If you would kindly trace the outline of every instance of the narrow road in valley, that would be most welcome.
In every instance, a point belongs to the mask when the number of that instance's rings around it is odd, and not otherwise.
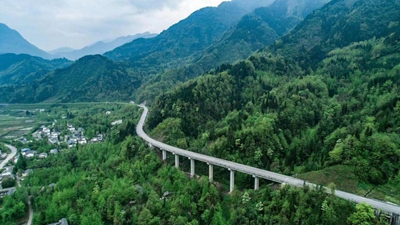
[[[0,169],[4,169],[3,168],[17,153],[17,149],[13,146],[5,144],[5,146],[11,150],[11,154],[8,155],[7,158],[0,163]],[[27,201],[29,209],[29,217],[27,225],[32,225],[33,217],[33,211],[31,203],[31,200],[32,196],[29,196]],[[20,188],[20,182],[17,177],[17,184]]]
[[[13,146],[5,144],[5,146],[11,150],[11,154],[7,154],[9,155],[0,163],[0,169],[4,169],[2,168],[16,155],[17,151],[17,149]]]
[[[33,211],[31,202],[32,196],[29,196],[28,199],[29,215],[29,217],[27,225],[32,225],[33,217]]]
[[[143,128],[148,112],[147,106],[141,105],[138,106],[144,109],[144,110],[136,129],[137,134],[148,143],[156,147],[174,154],[206,163],[251,175],[256,177],[261,178],[279,183],[285,183],[294,186],[301,187],[305,184],[311,187],[316,187],[316,185],[296,178],[249,166],[229,161],[222,159],[193,152],[168,145],[153,139],[144,132]],[[400,206],[376,200],[337,190],[336,189],[335,195],[341,198],[357,203],[365,202],[377,209],[390,213],[400,215]],[[331,191],[327,188],[325,188],[327,192]]]

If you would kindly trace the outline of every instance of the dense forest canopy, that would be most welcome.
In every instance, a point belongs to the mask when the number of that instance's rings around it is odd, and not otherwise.
[[[392,182],[394,190],[399,184],[400,156],[399,109],[400,105],[399,86],[400,71],[399,66],[399,33],[393,33],[383,38],[367,40],[332,50],[316,69],[303,70],[292,60],[266,53],[262,56],[252,56],[248,60],[231,65],[222,65],[215,72],[190,81],[171,91],[158,97],[150,113],[149,128],[153,130],[154,136],[171,144],[249,165],[256,165],[265,169],[290,174],[294,174],[323,169],[336,165],[345,165],[356,174],[360,181],[377,185]]]

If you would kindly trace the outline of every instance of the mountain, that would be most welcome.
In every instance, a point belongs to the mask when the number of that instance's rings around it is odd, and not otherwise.
[[[112,61],[100,55],[94,55],[92,56],[86,56],[78,60],[70,66],[65,68],[55,70],[27,84],[10,84],[2,86],[0,92],[0,102],[19,102],[30,103],[48,100],[54,101],[69,102],[83,101],[85,102],[121,100],[129,100],[133,92],[140,84],[140,78],[129,69],[126,64]]]
[[[42,57],[40,58],[50,59],[51,57],[49,54],[41,50],[27,41],[16,31],[10,28],[6,25],[2,23],[0,23],[0,54],[10,53],[21,54],[27,54]]]
[[[156,73],[163,69],[175,67],[184,64],[190,56],[203,50],[222,37],[224,33],[237,23],[243,16],[251,11],[243,7],[239,4],[235,2],[223,2],[217,7],[206,7],[195,12],[187,18],[172,26],[154,38],[136,40],[115,49],[115,50],[105,53],[105,56],[109,57],[115,60],[124,61],[128,61],[136,68],[142,68],[150,73]]]
[[[55,55],[53,54],[62,53],[68,53],[74,51],[75,51],[75,49],[67,47],[61,47],[63,48],[54,49],[56,50],[49,51],[49,53]]]
[[[300,0],[296,1],[284,0],[277,0],[267,7],[258,8],[241,18],[237,24],[223,34],[221,38],[199,53],[193,54],[187,62],[185,66],[163,72],[152,78],[137,91],[137,101],[150,100],[154,99],[157,95],[166,91],[171,88],[178,82],[183,82],[200,75],[225,63],[232,63],[238,60],[243,60],[257,50],[264,48],[273,43],[280,37],[287,33],[303,20],[309,13],[323,6],[328,0]]]
[[[226,2],[217,7],[210,7],[197,11],[186,19],[168,29],[156,37],[147,39],[138,39],[105,54],[122,53],[121,49],[125,49],[128,55],[140,50],[145,52],[137,52],[137,60],[127,59],[126,67],[130,67],[133,73],[140,76],[141,87],[136,89],[131,93],[139,100],[147,100],[152,101],[159,94],[169,89],[178,82],[182,82],[199,75],[224,63],[230,63],[248,57],[251,53],[272,43],[282,34],[292,29],[296,22],[300,22],[305,11],[309,12],[322,5],[324,1],[313,2],[316,4],[308,4],[308,0],[293,2],[285,0],[278,0],[265,8],[259,8],[250,13],[239,4],[242,1]],[[49,92],[47,97],[53,99],[62,99],[66,101],[73,99],[62,95],[69,93],[64,92]],[[45,79],[37,79],[47,85],[54,81]],[[93,78],[98,75],[94,73],[103,73],[103,70],[92,70]],[[172,68],[161,73],[157,74],[161,68]],[[267,4],[268,2],[261,1],[256,4]],[[84,64],[80,64],[81,70],[85,70]],[[26,91],[33,88],[23,87]],[[239,14],[245,15],[239,19]],[[98,93],[94,88],[93,94]],[[144,45],[136,45],[140,42]],[[70,84],[69,88],[74,88]],[[158,75],[150,75],[153,73]]]
[[[106,42],[100,41],[95,43],[95,44],[82,48],[84,49],[76,50],[72,50],[68,48],[63,51],[59,49],[56,52],[52,53],[55,57],[60,58],[64,58],[64,57],[71,60],[75,60],[87,55],[103,54],[104,53],[108,51],[110,51],[124,44],[140,38],[150,38],[156,36],[156,34],[148,33],[150,32],[146,32],[144,33],[120,37],[110,42]]]
[[[263,54],[270,52],[288,57],[297,61],[303,66],[308,65],[311,60],[314,66],[323,59],[329,52],[337,47],[343,47],[355,42],[361,41],[375,37],[377,38],[385,36],[400,29],[398,21],[400,20],[400,1],[396,0],[387,1],[365,0],[335,0],[328,4],[320,10],[314,12],[290,33],[273,45],[267,48],[266,51],[260,52]]]
[[[309,13],[322,7],[331,0],[275,0],[270,6],[258,8],[253,12],[243,17],[238,24],[225,34],[220,41],[218,41],[205,50],[200,60],[194,62],[201,65],[206,70],[212,69],[223,63],[231,63],[237,60],[244,59],[256,50],[263,48],[271,44],[280,37],[287,33],[303,20]]]
[[[264,7],[266,7],[273,3],[276,0],[232,0],[232,2],[237,4],[244,8],[250,12],[257,8]]]
[[[400,187],[400,128],[400,30],[399,25],[400,1],[359,0],[335,0],[313,12],[301,23],[267,49],[254,54],[244,61],[220,66],[215,70],[177,86],[159,96],[152,106],[148,123],[152,135],[171,144],[210,155],[287,174],[307,177],[310,181],[326,185],[333,182],[337,188],[360,194],[373,189],[369,196],[400,203],[396,190]],[[361,184],[370,188],[363,188]]]
[[[43,76],[49,72],[56,69],[63,68],[69,66],[72,62],[65,59],[46,60],[39,57],[23,54],[18,55],[14,54],[4,54],[0,56],[0,86],[7,84],[12,84],[16,85],[29,83]]]

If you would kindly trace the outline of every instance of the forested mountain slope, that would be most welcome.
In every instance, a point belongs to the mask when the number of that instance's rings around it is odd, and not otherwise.
[[[202,176],[198,179],[189,179],[184,172],[161,160],[157,154],[140,140],[129,135],[129,128],[133,128],[135,115],[131,115],[129,122],[113,129],[112,133],[124,138],[118,142],[111,134],[104,143],[80,146],[78,150],[70,150],[39,161],[29,160],[26,167],[35,171],[21,182],[23,186],[12,196],[5,196],[0,214],[0,224],[12,224],[24,215],[25,203],[29,193],[34,194],[34,224],[49,224],[62,218],[67,218],[69,224],[74,225],[132,224],[145,225],[159,224],[164,225],[205,225],[214,224],[218,225],[237,224],[302,224],[306,225],[325,224],[346,224],[346,220],[357,221],[357,215],[367,210],[373,214],[368,214],[365,220],[371,224],[379,224],[371,208],[364,205],[362,210],[356,209],[353,204],[323,192],[323,189],[312,190],[285,186],[277,190],[264,184],[259,191],[250,190],[242,191],[236,190],[228,195],[223,185],[216,185],[209,182],[207,177]],[[79,119],[86,120],[88,116],[74,115]],[[102,116],[97,115],[97,121],[102,122]],[[128,112],[140,112],[131,108]],[[182,169],[187,167],[182,163]]]
[[[382,38],[370,39],[343,47],[339,45],[327,54],[315,70],[302,70],[295,61],[279,56],[268,54],[252,56],[248,60],[231,65],[224,65],[211,74],[205,75],[184,84],[174,90],[159,96],[150,113],[149,126],[154,136],[173,145],[258,167],[288,174],[293,174],[322,169],[336,165],[345,166],[356,175],[359,181],[371,184],[391,184],[390,189],[393,194],[400,186],[400,163],[400,89],[400,32],[394,32]],[[398,195],[385,196],[394,201],[399,201]],[[387,7],[382,5],[375,10],[378,14]],[[363,23],[364,18],[360,18],[359,23]]]
[[[18,55],[12,54],[4,54],[0,56],[0,86],[6,84],[15,84],[15,85],[28,83],[40,78],[52,70],[66,67],[72,64],[72,62],[65,59],[46,60],[41,58],[23,54]]]
[[[326,57],[326,54],[337,47],[344,47],[354,42],[366,40],[374,37],[378,38],[383,37],[400,30],[399,22],[400,20],[400,0],[383,1],[369,0],[336,0],[331,2],[321,9],[313,13],[291,32],[276,43],[267,48],[266,52],[271,52],[295,59],[300,63],[303,67],[316,64]]]
[[[187,18],[172,26],[154,38],[144,39],[139,39],[124,45],[112,51],[106,53],[105,56],[109,57],[116,60],[121,60],[128,61],[135,67],[150,69],[157,73],[162,68],[168,68],[174,65],[178,65],[186,60],[186,58],[195,53],[203,50],[217,40],[243,16],[249,12],[249,11],[234,2],[223,2],[217,7],[206,7],[195,12]]]
[[[186,66],[169,70],[156,76],[143,85],[137,92],[137,101],[153,99],[159,94],[171,88],[178,82],[183,82],[200,75],[225,63],[232,63],[236,61],[245,59],[255,51],[264,48],[292,29],[303,20],[305,16],[312,11],[321,7],[330,0],[321,0],[317,1],[313,0],[290,1],[286,0],[277,0],[267,7],[258,8],[251,13],[244,16],[235,26],[230,29],[217,41],[203,51],[192,55]]]
[[[200,66],[206,71],[214,68],[224,63],[231,63],[246,58],[256,50],[263,48],[273,43],[275,40],[284,35],[298,24],[312,11],[320,8],[331,0],[298,0],[294,1],[286,0],[277,0],[268,7],[257,8],[254,12],[243,17],[235,27],[226,33],[222,39],[205,50],[199,60],[195,60],[192,62]]]
[[[21,54],[27,54],[35,56],[37,56],[48,59],[51,58],[50,54],[46,53],[30,43],[21,36],[17,31],[10,28],[6,25],[2,23],[0,23],[0,54],[10,53]]]
[[[156,96],[172,87],[178,82],[183,82],[191,78],[196,77],[223,63],[230,63],[248,57],[251,53],[272,43],[282,34],[292,29],[295,24],[301,21],[303,15],[321,5],[327,0],[322,0],[309,4],[309,0],[293,2],[285,0],[278,0],[265,9],[261,8],[245,16],[249,9],[260,6],[267,5],[272,1],[255,1],[243,8],[244,1],[226,2],[215,8],[210,7],[202,9],[194,13],[186,19],[173,26],[156,37],[147,39],[139,39],[105,54],[109,56],[113,55],[118,60],[128,60],[123,64],[125,69],[129,67],[132,73],[139,74],[133,84],[129,78],[126,82],[126,86],[131,88],[124,89],[124,96],[129,93],[138,100],[154,100]],[[57,75],[58,72],[51,73],[48,78],[43,78],[47,71],[41,71],[33,75],[27,75],[28,81],[32,83],[22,86],[17,83],[10,84],[7,88],[8,93],[0,97],[0,101],[24,102],[50,100],[77,101],[84,99],[92,99],[93,95],[99,100],[103,98],[109,100],[112,97],[98,92],[102,89],[90,85],[97,85],[97,82],[85,84],[85,89],[91,89],[91,97],[87,98],[82,95],[71,97],[71,93],[76,93],[74,85],[66,85],[70,90],[63,88],[53,88],[59,78],[52,78],[52,74]],[[81,71],[86,71],[84,77],[88,77],[91,73],[93,80],[105,73],[102,69],[107,67],[97,67],[92,70],[85,68],[92,64],[77,63],[74,67]],[[21,64],[19,68],[17,64],[9,73],[25,72],[27,66],[35,68],[31,65]],[[176,69],[167,70],[155,76],[150,75],[159,72],[161,68],[175,68]],[[270,27],[269,22],[279,30],[276,31]],[[36,95],[39,86],[40,97],[31,97]],[[20,79],[8,79],[12,82]],[[137,90],[139,82],[141,88]],[[102,92],[109,92],[105,88]],[[111,95],[115,98],[120,95]],[[55,91],[62,89],[65,91]]]
[[[117,63],[99,55],[84,57],[77,61],[69,67],[62,69],[58,69],[29,84],[23,85],[11,85],[3,86],[0,91],[0,102],[36,102],[48,100],[67,102],[84,101],[106,101],[118,99],[125,100],[129,100],[132,93],[140,84],[141,77],[131,71],[127,65],[123,63]]]

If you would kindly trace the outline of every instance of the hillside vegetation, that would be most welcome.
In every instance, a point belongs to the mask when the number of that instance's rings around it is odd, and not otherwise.
[[[290,57],[281,56],[272,51],[276,45],[256,54],[245,61],[221,66],[214,72],[190,81],[158,97],[150,113],[149,128],[153,130],[154,136],[173,145],[258,167],[287,174],[294,174],[323,169],[336,165],[347,165],[353,168],[358,180],[369,184],[378,185],[390,183],[393,195],[386,196],[386,200],[399,199],[395,191],[400,186],[400,132],[399,128],[400,112],[399,80],[400,76],[400,32],[389,32],[397,27],[387,19],[383,25],[384,29],[378,28],[373,32],[359,38],[368,38],[373,34],[377,36],[386,36],[348,44],[332,45],[332,42],[321,42],[321,49],[331,49],[317,65],[311,61],[307,64],[300,65]],[[334,1],[312,15],[278,43],[283,45],[282,50],[296,49],[298,38],[290,43],[288,37],[301,37],[305,35],[300,28],[309,26],[310,21],[317,21],[321,12],[336,13],[327,9],[349,5],[349,1]],[[354,3],[353,8],[344,17],[354,16],[360,11],[374,7],[377,12],[384,10],[389,15],[399,15],[398,8],[394,7],[389,10],[386,5],[376,1],[363,1]],[[359,17],[358,23],[362,23],[365,17]],[[333,19],[326,21],[333,25]],[[338,36],[340,32],[331,36]]]
[[[224,63],[232,63],[246,58],[256,50],[264,48],[286,33],[303,20],[308,13],[320,7],[330,0],[321,0],[315,1],[307,0],[297,1],[277,0],[273,2],[269,0],[248,2],[242,1],[225,2],[217,7],[209,7],[199,10],[155,37],[145,39],[141,38],[133,41],[105,54],[105,56],[117,61],[115,64],[119,71],[128,71],[132,75],[128,75],[120,94],[112,94],[115,90],[115,85],[119,83],[118,78],[114,84],[114,79],[108,78],[108,84],[102,84],[99,89],[96,82],[82,83],[83,79],[91,76],[92,81],[111,73],[106,67],[97,65],[93,63],[82,63],[89,58],[85,58],[75,63],[67,70],[74,73],[71,78],[77,77],[77,73],[84,78],[64,80],[65,74],[59,75],[60,71],[53,71],[43,70],[37,64],[30,61],[15,65],[6,71],[7,85],[2,89],[7,92],[0,96],[0,102],[81,101],[95,100],[100,101],[135,99],[141,101],[153,102],[156,96],[175,86],[178,82],[183,82],[196,77]],[[65,89],[56,86],[64,81],[67,85]],[[29,69],[35,70],[34,75]],[[88,66],[95,66],[89,70]]]
[[[307,0],[296,1],[276,0],[270,6],[258,8],[252,12],[242,17],[237,24],[225,32],[221,38],[202,51],[191,55],[184,65],[160,73],[147,79],[142,86],[136,93],[136,99],[139,101],[149,101],[154,100],[156,96],[174,87],[177,83],[187,81],[213,69],[224,63],[232,63],[236,61],[245,59],[255,51],[264,48],[269,45],[292,29],[304,19],[310,12],[323,6],[328,0],[311,1]]]
[[[46,60],[39,57],[32,56],[24,54],[17,55],[15,54],[4,54],[0,56],[0,85],[13,84],[27,84],[33,81],[42,77],[51,71],[57,69],[67,67],[73,63],[65,59]]]
[[[117,63],[99,55],[84,57],[74,63],[69,67],[53,71],[38,79],[26,84],[12,84],[3,86],[0,91],[1,100],[7,102],[21,102],[26,103],[39,102],[47,100],[52,101],[68,102],[109,101],[117,99],[124,100],[129,100],[133,92],[140,84],[141,77],[135,73],[124,63]]]

